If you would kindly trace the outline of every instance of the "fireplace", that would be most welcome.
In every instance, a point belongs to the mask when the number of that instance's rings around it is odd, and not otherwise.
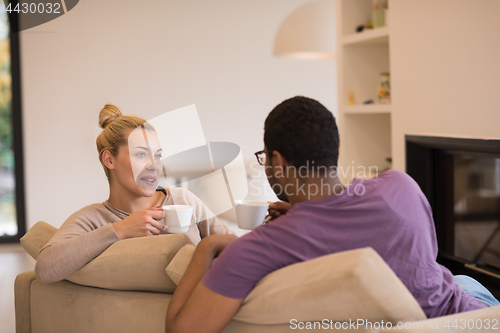
[[[438,262],[449,268],[454,274],[465,274],[473,277],[485,285],[496,297],[500,299],[500,140],[465,139],[406,135],[406,157],[407,173],[415,179],[428,199],[433,211],[439,250]]]

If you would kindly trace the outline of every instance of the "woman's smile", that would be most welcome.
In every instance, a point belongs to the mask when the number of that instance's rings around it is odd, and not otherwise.
[[[141,186],[139,187],[152,188],[157,188],[158,178],[156,175],[152,175],[150,174],[148,175],[139,175],[138,182],[142,183],[137,185]]]

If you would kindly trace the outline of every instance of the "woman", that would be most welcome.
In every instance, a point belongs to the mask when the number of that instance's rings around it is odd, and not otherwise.
[[[231,233],[225,225],[217,219],[197,197],[189,191],[179,188],[162,189],[157,187],[162,168],[160,161],[161,149],[154,128],[142,118],[131,116],[123,116],[119,108],[108,103],[99,113],[99,125],[103,130],[96,141],[99,158],[108,179],[110,191],[109,199],[104,202],[87,206],[70,216],[52,238],[39,253],[35,267],[35,273],[39,281],[48,283],[61,280],[69,276],[101,253],[114,242],[122,239],[149,236],[169,233],[164,228],[162,206],[176,204],[193,205],[192,223],[186,235],[196,244],[204,237],[214,234],[222,234]]]

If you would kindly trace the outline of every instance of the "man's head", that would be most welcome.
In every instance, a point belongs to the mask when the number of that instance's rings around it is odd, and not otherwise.
[[[292,165],[297,168],[308,165],[311,166],[313,161],[315,166],[336,167],[338,162],[339,140],[338,130],[335,119],[330,111],[316,100],[300,96],[297,96],[284,101],[274,108],[268,116],[265,122],[264,143],[268,151],[276,150],[280,152],[287,160]]]
[[[314,170],[319,171],[323,176],[325,170],[330,170],[337,167],[339,148],[339,135],[335,119],[332,113],[316,100],[300,96],[296,96],[281,103],[272,110],[265,121],[264,134],[264,142],[267,155],[267,166],[273,166],[277,163],[292,167],[292,169],[306,171],[306,178]],[[281,176],[273,169],[265,168],[271,186],[277,183],[276,177]],[[303,173],[298,172],[300,178],[304,178]],[[278,155],[279,161],[272,161]],[[287,198],[280,196],[282,200]]]

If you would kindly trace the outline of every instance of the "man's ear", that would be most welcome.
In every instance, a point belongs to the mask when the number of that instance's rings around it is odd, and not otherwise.
[[[288,163],[285,157],[278,151],[274,150],[272,153],[272,157],[271,162],[272,166],[276,169],[276,176],[279,177],[283,177],[283,174],[286,169],[288,165]]]
[[[272,153],[273,156],[272,157],[273,166],[278,167],[276,166],[280,166],[284,167],[285,166],[287,162],[284,156],[278,151],[274,150]]]
[[[114,159],[109,150],[105,150],[102,154],[102,160],[104,164],[109,170],[113,170],[115,167]]]

